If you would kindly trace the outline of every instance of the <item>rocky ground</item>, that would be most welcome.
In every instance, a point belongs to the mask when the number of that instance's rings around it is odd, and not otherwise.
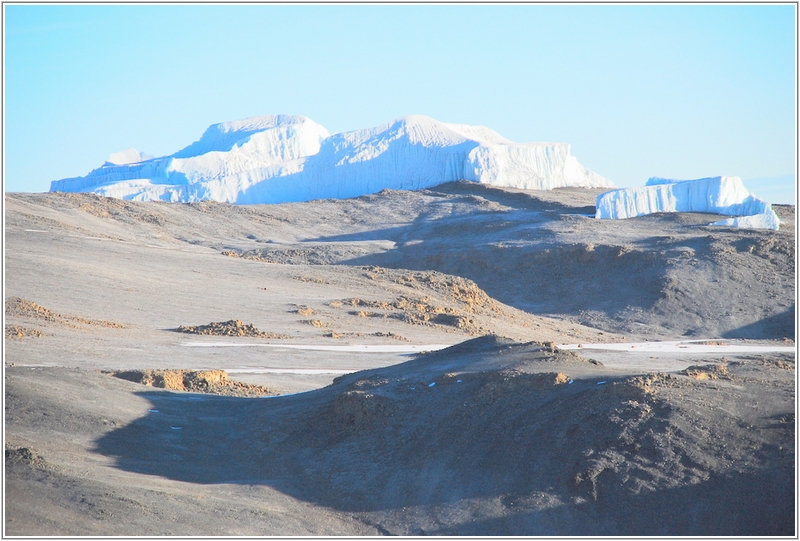
[[[593,220],[594,191],[574,189],[534,192],[453,183],[420,192],[386,192],[350,200],[240,207],[222,204],[135,203],[83,194],[5,194],[5,349],[6,535],[795,535],[795,356],[793,352],[708,354],[603,353],[590,349],[593,343],[677,339],[773,346],[795,345],[795,207],[777,206],[784,226],[777,232],[708,227],[714,215],[657,215],[622,221]],[[556,345],[577,343],[587,347],[579,356]]]

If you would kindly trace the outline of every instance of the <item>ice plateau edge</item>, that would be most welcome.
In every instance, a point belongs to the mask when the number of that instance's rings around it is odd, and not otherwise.
[[[407,116],[373,128],[333,134],[309,118],[292,115],[270,115],[211,125],[197,141],[169,156],[151,157],[132,149],[112,154],[103,165],[84,176],[53,181],[50,191],[84,192],[130,200],[149,201],[194,202],[207,200],[239,204],[282,203],[327,198],[346,198],[375,193],[385,189],[411,190],[427,188],[449,181],[466,180],[503,187],[545,190],[562,187],[614,188],[614,183],[580,165],[566,143],[513,143],[487,127],[443,123],[425,116]]]

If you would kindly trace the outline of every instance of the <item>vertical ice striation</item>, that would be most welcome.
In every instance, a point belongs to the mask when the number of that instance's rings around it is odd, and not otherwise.
[[[504,187],[547,190],[563,187],[609,187],[609,181],[580,165],[571,153],[569,144],[553,143],[531,143],[529,144],[501,144],[485,145],[474,148],[468,155],[463,179]]]
[[[110,161],[83,177],[53,181],[50,191],[88,191],[112,197],[139,200],[189,201],[210,200],[242,204],[276,203],[326,198],[347,198],[377,192],[383,189],[420,189],[455,180],[468,180],[500,186],[530,189],[548,189],[571,186],[590,187],[614,187],[611,182],[581,166],[571,154],[569,145],[552,143],[513,143],[486,127],[444,123],[419,115],[404,117],[377,127],[330,135],[325,128],[302,116],[273,115],[211,125],[199,140],[170,156],[140,161],[132,148],[119,154],[117,162]]]
[[[598,196],[596,204],[596,218],[615,219],[625,219],[660,212],[698,212],[719,214],[738,217],[715,222],[710,225],[772,229],[777,231],[780,222],[770,204],[750,194],[739,177],[720,176],[693,180],[681,181],[654,177],[648,180],[646,186],[614,190]]]

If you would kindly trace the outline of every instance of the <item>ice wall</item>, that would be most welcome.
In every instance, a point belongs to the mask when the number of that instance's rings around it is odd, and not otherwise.
[[[660,212],[699,212],[720,214],[737,217],[715,222],[711,225],[770,229],[777,230],[780,222],[770,204],[751,195],[738,177],[719,176],[694,180],[681,181],[654,177],[648,180],[646,186],[642,187],[619,189],[604,193],[598,196],[596,204],[596,218],[613,219],[623,219]]]
[[[425,116],[409,116],[372,128],[330,135],[323,127],[302,116],[274,115],[218,124],[209,127],[199,140],[170,156],[136,162],[137,153],[132,149],[118,154],[117,163],[108,162],[85,176],[52,181],[50,191],[87,191],[118,198],[140,200],[190,201],[211,200],[241,204],[276,203],[324,198],[342,198],[374,193],[384,189],[420,189],[451,181],[464,179],[501,186],[531,189],[549,189],[568,186],[591,187],[614,187],[611,182],[580,165],[570,153],[570,145],[555,143],[513,143],[486,127],[442,123]]]

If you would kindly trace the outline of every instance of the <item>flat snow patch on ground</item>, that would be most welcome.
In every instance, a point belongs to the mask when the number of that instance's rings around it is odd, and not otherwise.
[[[669,341],[622,343],[584,344],[565,344],[556,346],[564,350],[590,350],[651,352],[668,353],[678,353],[693,354],[698,353],[723,355],[733,353],[790,353],[795,351],[795,346],[754,345],[750,345],[739,342],[724,342],[716,340],[699,340],[697,341]]]
[[[231,374],[238,374],[243,373],[247,374],[256,373],[294,374],[307,374],[311,375],[326,374],[347,374],[359,371],[361,368],[343,369],[313,369],[293,368],[289,369],[275,368],[245,368],[241,369],[228,369],[227,372]]]
[[[427,351],[435,351],[452,346],[443,344],[421,345],[306,345],[274,344],[246,343],[209,342],[201,343],[193,343],[185,342],[180,345],[188,347],[261,347],[321,351],[364,353],[415,353]]]

